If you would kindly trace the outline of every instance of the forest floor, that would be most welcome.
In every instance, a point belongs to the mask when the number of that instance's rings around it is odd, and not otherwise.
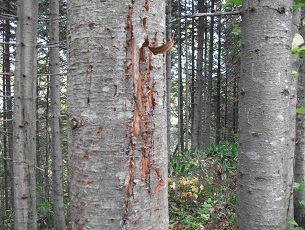
[[[187,229],[198,230],[229,230],[233,229],[235,215],[234,208],[236,200],[236,177],[237,155],[237,144],[222,144],[217,146],[213,145],[206,151],[190,150],[180,154],[172,156],[170,160],[171,164],[169,179],[169,199],[170,221],[170,229],[177,230]]]

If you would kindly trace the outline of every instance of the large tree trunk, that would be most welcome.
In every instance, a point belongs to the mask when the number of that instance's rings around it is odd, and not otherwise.
[[[165,34],[165,6],[163,0],[150,1],[126,0],[102,1],[89,2],[82,0],[71,0],[68,12],[69,26],[68,24],[69,70],[68,82],[69,134],[70,178],[71,214],[72,229],[168,229],[167,178],[166,101],[166,90],[164,70],[164,59],[162,54],[154,55],[150,50],[155,52],[159,50],[151,47],[163,45]]]
[[[288,0],[278,1],[253,1],[245,0],[243,4],[242,39],[242,55],[240,93],[240,120],[239,151],[237,179],[236,229],[287,229],[287,223],[290,216],[292,177],[291,179],[292,162],[294,150],[295,111],[296,95],[296,79],[291,76],[292,7],[292,1]]]
[[[51,99],[51,116],[52,136],[52,189],[53,193],[54,213],[54,225],[56,230],[62,230],[66,229],[65,220],[64,210],[63,193],[63,164],[61,136],[60,121],[60,111],[61,107],[60,92],[60,74],[59,76],[60,68],[59,43],[59,0],[51,0],[50,3],[50,43],[53,45],[50,49],[49,69],[50,73]]]
[[[13,140],[13,160],[14,182],[14,208],[15,217],[14,219],[15,229],[37,229],[36,196],[35,164],[36,154],[36,90],[37,60],[36,41],[37,29],[38,7],[38,2],[30,0],[19,0],[17,8],[17,15],[18,19],[16,37],[17,41],[16,52],[16,66],[14,91]]]

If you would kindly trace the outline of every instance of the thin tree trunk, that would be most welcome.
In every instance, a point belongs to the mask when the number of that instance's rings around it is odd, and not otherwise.
[[[294,177],[294,182],[305,184],[305,118],[304,114],[298,114],[296,121],[296,143],[295,156]],[[300,225],[298,226],[305,228],[305,208],[300,205],[300,202],[305,200],[305,191],[299,191],[294,193],[294,217],[295,221]],[[297,107],[305,107],[304,98],[305,100],[305,60],[302,56],[300,60],[301,64],[299,69],[298,96],[298,102]],[[305,10],[302,8],[301,15],[301,21],[303,21],[305,17]],[[304,35],[304,31],[305,29],[303,25],[299,32],[302,35]]]
[[[183,88],[182,69],[182,41],[181,43],[182,38],[181,27],[181,23],[179,19],[178,26],[178,75],[178,145],[179,147],[177,152],[182,153],[184,149],[184,128],[183,99]],[[181,13],[181,5],[179,0],[178,5],[178,10],[179,16]]]
[[[217,68],[217,74],[216,93],[216,113],[215,111],[216,117],[216,138],[215,143],[218,144],[221,140],[221,93],[220,95],[221,87],[221,16],[219,16],[218,27],[218,49]]]
[[[204,147],[206,148],[210,145],[211,133],[211,110],[212,104],[211,106],[212,98],[212,84],[213,64],[213,56],[214,48],[213,50],[214,42],[214,19],[213,15],[210,19],[209,40],[209,53],[207,81],[206,99],[205,108],[205,117],[204,138]],[[211,0],[211,12],[214,12],[214,0]]]
[[[188,136],[189,130],[189,112],[190,114],[189,105],[189,63],[189,57],[188,48],[189,50],[188,41],[188,22],[186,18],[185,20],[185,26],[184,30],[185,38],[185,77],[186,75],[185,84],[185,129],[185,149],[188,150],[189,142],[189,134]],[[187,0],[185,0],[185,10],[187,10]]]
[[[195,49],[195,20],[196,19],[192,18],[192,56],[191,60],[192,66],[191,83],[190,90],[190,119],[189,119],[191,123],[191,131],[193,130],[194,116],[195,95]],[[196,13],[195,12],[195,5],[193,0],[192,2],[192,14]]]
[[[4,122],[4,130],[6,133],[4,136],[4,144],[3,142],[4,150],[4,158],[8,158],[12,159],[13,157],[12,151],[13,145],[13,134],[12,111],[12,100],[11,73],[10,44],[11,34],[11,30],[10,21],[6,19],[5,24],[5,29],[4,33],[5,39],[6,44],[4,44],[4,49],[3,62],[4,60],[3,69],[3,73],[5,73],[3,76],[3,91],[4,97],[3,106],[4,118],[3,116]],[[4,181],[5,187],[5,203],[6,211],[13,207],[13,184],[8,181],[12,181],[13,176],[12,167],[11,161],[4,160],[4,171],[5,175],[4,177],[5,183]],[[11,7],[9,2],[7,0],[6,5],[6,11],[9,12]]]
[[[63,199],[63,164],[61,136],[60,119],[61,102],[60,97],[60,65],[59,46],[56,44],[59,44],[59,0],[50,0],[50,43],[56,45],[50,48],[49,70],[51,75],[50,79],[51,93],[51,109],[52,143],[52,189],[53,193],[54,213],[54,226],[56,230],[64,230],[66,229],[64,209],[65,209]]]
[[[172,59],[171,56],[171,52],[167,52],[166,55],[166,89],[167,95],[166,93],[167,111],[167,137],[168,155],[168,159],[169,159],[171,152],[171,103],[171,76],[171,63]],[[172,9],[171,0],[167,0],[166,17],[166,22],[167,28],[166,32],[168,40],[172,38],[172,32],[171,19]]]
[[[68,42],[69,64],[68,87],[70,176],[71,217],[72,229],[131,229],[135,230],[156,229],[169,229],[168,223],[167,182],[167,146],[166,107],[166,85],[163,54],[152,55],[153,46],[160,47],[164,41],[165,25],[165,6],[163,0],[147,1],[132,0],[96,1],[89,4],[84,0],[70,0],[68,15]]]
[[[204,19],[205,18],[201,17],[197,20],[199,20],[198,31],[198,37],[197,58],[197,65],[196,67],[197,71],[196,73],[195,92],[194,117],[192,128],[192,141],[191,139],[192,147],[198,148],[200,144],[199,142],[204,141],[200,139],[200,132],[202,121],[202,108],[203,86],[203,55],[204,33]],[[200,14],[204,11],[204,1],[202,0],[198,0],[198,10]]]
[[[14,189],[14,212],[15,216],[14,221],[15,229],[37,229],[36,196],[35,162],[36,156],[36,90],[37,61],[36,48],[36,44],[38,9],[38,2],[29,0],[19,0],[17,7],[17,18],[18,16],[16,38],[17,36],[16,57],[16,66],[14,92],[14,102],[13,129],[14,133],[13,138],[14,143],[13,150]]]
[[[292,185],[291,171],[293,167],[292,162],[294,151],[296,88],[296,79],[291,76],[291,65],[292,17],[292,1],[288,0],[282,1],[264,1],[262,5],[255,1],[245,0],[243,4],[241,72],[242,72],[240,87],[240,106],[239,110],[240,120],[239,147],[237,179],[236,229],[266,229],[270,230],[289,229],[288,221],[291,217],[290,213]]]
[[[44,144],[45,153],[44,157],[45,159],[44,164],[45,162],[44,169],[44,196],[45,201],[49,202],[50,200],[51,185],[50,184],[49,171],[51,167],[50,162],[50,148],[51,140],[49,130],[50,121],[49,120],[49,110],[50,105],[49,101],[50,95],[50,76],[46,76],[46,80],[45,91],[46,89],[45,104],[42,106],[45,108],[44,115],[45,122],[44,127],[44,131],[45,137],[44,135],[45,141],[45,146]]]
[[[206,16],[204,19],[204,43],[203,47],[204,47],[203,67],[203,87],[202,92],[203,90],[202,106],[201,111],[202,109],[201,116],[201,124],[199,132],[199,139],[201,140],[199,143],[199,149],[205,149],[209,146],[206,146],[205,134],[206,118],[205,113],[206,115],[206,107],[207,93],[207,89],[208,69],[208,50],[207,46],[208,42],[208,21]],[[208,7],[208,3],[206,1],[204,11],[207,12]]]

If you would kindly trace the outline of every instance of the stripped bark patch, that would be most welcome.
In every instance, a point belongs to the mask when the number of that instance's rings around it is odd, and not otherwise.
[[[144,2],[143,7],[146,12],[147,10],[148,12],[149,8],[148,0],[144,0]]]

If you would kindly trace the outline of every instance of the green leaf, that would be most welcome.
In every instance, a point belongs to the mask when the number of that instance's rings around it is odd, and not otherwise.
[[[228,3],[223,4],[223,8],[230,8],[234,6],[234,3],[232,3],[228,2]]]
[[[305,6],[305,3],[299,3],[294,5],[293,6],[293,10],[296,10],[301,8]]]
[[[289,220],[288,223],[289,224],[293,225],[298,226],[297,222],[294,220]]]
[[[300,227],[295,227],[294,230],[304,230],[304,228]]]
[[[295,190],[297,188],[301,185],[299,183],[295,182],[294,182],[292,186]]]
[[[305,184],[300,184],[298,188],[296,189],[299,191],[305,191]]]
[[[236,6],[241,6],[242,4],[242,0],[235,0],[234,3]]]
[[[298,114],[305,114],[305,108],[297,108],[296,111]]]
[[[184,175],[185,171],[185,167],[186,169],[185,165],[182,165],[181,169],[180,170],[181,175]]]
[[[305,201],[304,200],[300,200],[302,201],[299,201],[299,203],[301,207],[305,207]]]
[[[297,71],[293,70],[292,69],[291,74],[293,77],[298,77],[299,75],[299,73]]]

